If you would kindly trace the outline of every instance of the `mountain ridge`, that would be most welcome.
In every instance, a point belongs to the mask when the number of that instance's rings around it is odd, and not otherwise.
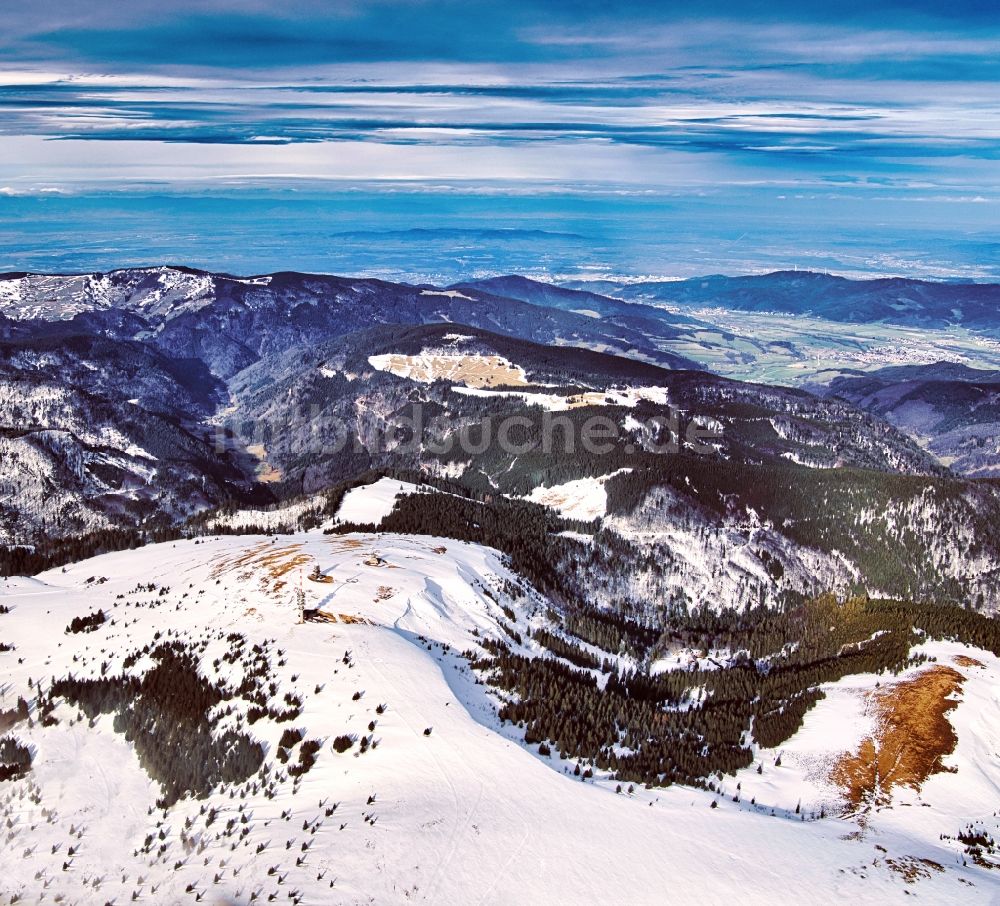
[[[0,319],[8,397],[1,412],[7,461],[18,464],[4,485],[5,543],[38,546],[38,555],[81,532],[176,533],[211,508],[273,503],[332,490],[362,474],[398,472],[458,482],[464,493],[532,501],[570,514],[562,529],[583,534],[596,551],[589,565],[573,546],[539,536],[524,553],[527,563],[561,562],[567,597],[582,595],[607,605],[624,593],[629,607],[646,608],[650,599],[672,601],[674,606],[744,607],[762,600],[776,606],[824,588],[948,601],[965,598],[988,610],[1000,605],[989,585],[1000,557],[980,528],[1000,506],[994,486],[961,479],[883,418],[835,395],[733,379],[681,366],[694,363],[664,351],[667,333],[692,327],[664,309],[587,296],[522,279],[486,285],[534,299],[522,302],[469,283],[446,289],[282,272],[245,279],[194,271],[125,270],[112,275],[41,280],[2,297],[21,306],[19,319]],[[606,455],[593,455],[578,445],[552,456],[542,433],[554,413],[572,433],[601,418],[616,431]],[[432,452],[437,442],[517,423],[519,454],[489,443],[479,451]],[[632,565],[629,583],[604,574],[605,556]],[[458,536],[470,532],[466,511],[438,514]],[[690,429],[715,437],[700,451],[689,450]],[[425,416],[431,432],[407,443],[409,427]],[[88,433],[72,412],[88,412]],[[604,308],[579,314],[581,304]]]
[[[852,323],[880,322],[914,326],[951,327],[958,326],[996,333],[1000,328],[1000,283],[940,282],[900,277],[879,277],[856,279],[809,271],[776,271],[760,275],[732,276],[716,275],[672,281],[644,281],[624,283],[601,281],[596,285],[605,293],[623,299],[684,307],[720,307],[752,312],[774,312],[817,317]],[[588,290],[588,281],[563,282],[566,288]]]

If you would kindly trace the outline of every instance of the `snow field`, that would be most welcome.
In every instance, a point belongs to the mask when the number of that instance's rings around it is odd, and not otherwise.
[[[956,864],[954,850],[938,839],[968,806],[989,810],[996,777],[997,660],[973,652],[987,667],[965,685],[967,700],[953,712],[962,740],[956,753],[959,773],[935,775],[921,794],[934,808],[885,810],[859,836],[857,824],[837,819],[803,822],[759,813],[722,795],[674,787],[617,794],[607,777],[584,783],[568,775],[573,763],[539,756],[516,743],[517,728],[497,726],[494,699],[457,654],[487,635],[500,636],[501,602],[514,609],[522,631],[545,606],[531,591],[513,600],[503,594],[504,581],[516,582],[493,550],[447,539],[381,534],[331,536],[310,532],[276,540],[263,536],[179,541],[103,556],[38,576],[0,583],[2,637],[16,649],[2,654],[5,680],[0,708],[7,708],[36,681],[70,673],[85,677],[104,659],[114,675],[126,654],[162,635],[209,642],[202,670],[227,651],[226,633],[271,646],[278,695],[294,690],[305,702],[295,725],[323,742],[316,765],[299,784],[282,783],[275,799],[218,789],[206,802],[182,800],[165,815],[153,807],[158,792],[109,718],[73,723],[75,708],[60,705],[58,726],[15,730],[36,748],[30,777],[0,785],[0,807],[15,824],[5,830],[0,893],[32,903],[58,896],[77,903],[135,902],[250,902],[251,895],[314,903],[699,902],[799,903],[805,892],[815,902],[893,903],[916,893],[928,902],[989,902],[1000,890],[990,873]],[[847,691],[820,704],[785,749],[805,754],[854,737],[862,728]],[[333,583],[303,582],[308,607],[331,613],[337,623],[294,623],[292,570],[276,578],[275,566],[291,557],[318,565]],[[947,869],[909,886],[892,868],[872,864],[875,842],[892,855],[934,858]],[[374,719],[377,748],[335,754],[330,739],[342,733],[365,735]],[[101,607],[110,621],[89,634],[66,635],[68,621]],[[284,726],[263,719],[250,729],[268,745],[269,764]],[[147,834],[164,831],[165,859],[133,854]],[[246,815],[250,834],[241,842],[219,833],[226,821]],[[63,872],[70,827],[84,832],[69,868]],[[187,852],[179,834],[190,818],[197,845]],[[790,799],[798,787],[774,780],[774,798]],[[217,822],[205,829],[201,805],[219,809]],[[139,583],[169,588],[168,594],[133,592]],[[242,667],[223,664],[219,675],[238,680]]]

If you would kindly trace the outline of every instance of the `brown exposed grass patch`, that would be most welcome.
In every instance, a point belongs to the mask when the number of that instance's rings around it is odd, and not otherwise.
[[[424,354],[417,356],[391,354],[374,358],[378,368],[408,379],[428,383],[441,378],[473,388],[504,386],[526,386],[528,382],[524,369],[496,355]]]
[[[363,617],[356,615],[342,613],[338,614],[328,611],[320,609],[306,611],[305,618],[307,622],[330,623],[343,623],[349,625],[372,625],[371,621]]]
[[[212,579],[217,579],[239,567],[248,565],[258,553],[271,546],[270,542],[261,542],[247,549],[243,553],[235,556],[220,556],[215,559],[213,569],[210,575]]]
[[[956,655],[952,660],[958,665],[964,667],[974,667],[985,668],[985,664],[976,659],[966,655]]]
[[[349,538],[340,538],[336,539],[331,539],[328,543],[336,550],[354,550],[359,548],[362,546],[362,542],[357,539]]]
[[[213,569],[212,578],[219,578],[226,573],[241,569],[240,578],[245,579],[251,578],[255,572],[261,574],[261,584],[265,590],[269,590],[273,593],[279,592],[286,584],[283,577],[296,568],[306,565],[312,561],[311,557],[300,552],[301,544],[276,545],[270,542],[262,542],[247,549],[235,557],[219,559]]]
[[[258,563],[266,569],[270,578],[275,580],[279,579],[297,567],[303,566],[313,559],[307,555],[298,553],[301,544],[294,544],[279,548],[271,553],[258,558]]]
[[[873,691],[868,696],[867,706],[875,716],[875,732],[862,741],[856,753],[845,753],[836,763],[831,773],[831,780],[842,788],[853,812],[889,804],[894,786],[909,786],[917,791],[930,774],[946,771],[942,759],[954,750],[958,739],[947,715],[958,703],[951,697],[961,689],[965,677],[951,667],[937,664],[914,677]]]
[[[889,868],[902,876],[905,883],[910,884],[915,883],[919,880],[931,878],[931,871],[941,873],[945,870],[940,864],[930,859],[905,856],[892,858],[887,858],[886,863]]]

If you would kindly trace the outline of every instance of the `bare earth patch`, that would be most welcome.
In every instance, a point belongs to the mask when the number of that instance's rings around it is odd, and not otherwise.
[[[212,579],[218,579],[227,573],[247,564],[260,552],[271,547],[271,543],[266,540],[246,549],[243,553],[236,556],[218,556],[213,559],[213,568],[210,575]]]
[[[952,660],[958,665],[964,667],[976,667],[985,669],[985,664],[974,658],[964,655],[956,655]]]
[[[283,577],[296,568],[304,566],[312,561],[311,557],[300,552],[302,545],[297,543],[278,546],[270,542],[262,542],[247,549],[241,554],[232,558],[220,558],[216,563],[212,573],[212,578],[219,578],[226,573],[243,568],[240,578],[250,578],[256,571],[260,576],[260,582],[263,589],[272,593],[280,592],[286,584]]]
[[[921,672],[913,678],[874,690],[867,697],[867,706],[873,713],[876,730],[864,739],[855,753],[845,753],[836,761],[830,779],[842,788],[851,812],[862,811],[889,804],[894,786],[907,786],[917,791],[930,774],[947,770],[942,759],[954,750],[958,739],[947,715],[958,703],[953,696],[961,689],[965,677],[951,667],[938,665]]]
[[[901,875],[905,883],[913,884],[920,880],[932,878],[931,872],[941,873],[945,869],[938,863],[929,859],[910,856],[899,857],[886,859],[886,863],[890,869]]]
[[[350,550],[354,550],[362,547],[362,541],[352,538],[334,538],[327,542],[335,551]]]
[[[500,356],[492,355],[456,355],[426,353],[416,356],[393,354],[371,356],[368,361],[374,368],[416,381],[428,383],[441,379],[463,384],[468,387],[479,388],[502,386],[526,386],[528,382],[524,369]]]

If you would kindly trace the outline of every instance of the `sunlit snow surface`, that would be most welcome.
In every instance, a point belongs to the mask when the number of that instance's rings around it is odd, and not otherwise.
[[[518,744],[519,730],[497,725],[494,701],[457,654],[501,633],[502,604],[513,608],[528,651],[527,628],[544,619],[546,601],[529,591],[516,599],[506,597],[504,580],[515,580],[492,550],[447,539],[392,535],[327,536],[318,531],[283,537],[253,536],[181,541],[111,555],[0,584],[0,596],[11,612],[0,616],[4,641],[16,647],[2,657],[5,709],[52,675],[91,675],[105,659],[113,675],[127,653],[152,641],[156,632],[210,640],[202,669],[227,650],[226,633],[242,633],[252,642],[274,639],[286,664],[274,665],[279,692],[296,690],[305,703],[296,725],[325,744],[297,794],[285,783],[274,800],[250,794],[246,840],[203,833],[204,852],[185,852],[179,836],[187,818],[197,819],[202,804],[220,809],[215,831],[239,815],[239,800],[220,792],[207,803],[183,799],[167,816],[148,812],[159,794],[108,717],[91,728],[68,705],[57,708],[57,727],[19,726],[15,733],[36,748],[30,779],[0,784],[0,804],[12,822],[5,830],[0,890],[30,904],[62,897],[76,903],[137,902],[182,903],[203,892],[205,902],[248,903],[252,892],[284,902],[297,890],[303,903],[726,902],[772,903],[902,901],[915,893],[926,902],[987,902],[1000,894],[996,877],[984,869],[961,866],[960,848],[938,836],[957,833],[970,817],[989,817],[996,806],[1000,660],[972,650],[985,668],[968,668],[963,701],[952,714],[961,742],[948,761],[958,772],[934,775],[920,796],[873,816],[863,833],[853,820],[773,816],[748,804],[752,784],[759,803],[789,808],[818,788],[806,775],[810,753],[849,747],[864,727],[850,687],[870,685],[874,678],[847,679],[808,715],[803,730],[787,744],[784,766],[725,780],[722,795],[677,788],[616,792],[606,776],[585,783],[571,775],[573,762],[541,757]],[[329,743],[338,733],[364,734],[375,719],[377,749],[334,754]],[[886,863],[889,858],[929,859],[943,867],[910,885]],[[310,607],[319,607],[337,622],[296,624],[293,597],[300,582]],[[102,607],[110,621],[90,634],[66,635],[69,620]],[[161,828],[167,848],[162,860],[132,853]],[[269,746],[269,761],[283,726],[264,719],[251,728]],[[70,827],[84,832],[69,868],[63,872]],[[133,592],[138,582],[170,587],[167,594]],[[29,782],[41,786],[40,803],[19,795]],[[931,649],[944,661],[963,648],[940,644]],[[331,582],[303,580],[315,564]],[[319,802],[340,804],[330,819]],[[744,801],[731,801],[741,779]]]
[[[408,482],[403,482],[384,477],[371,484],[351,489],[345,495],[337,512],[337,518],[342,522],[378,526],[394,507],[399,497],[419,491],[418,486]]]

